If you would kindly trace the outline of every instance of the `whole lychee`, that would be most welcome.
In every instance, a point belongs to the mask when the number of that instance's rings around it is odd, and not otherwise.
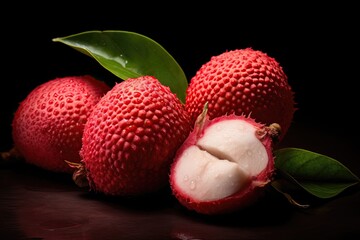
[[[73,76],[61,77],[53,79],[41,84],[31,91],[23,101],[19,105],[14,115],[12,123],[12,135],[14,144],[14,148],[26,162],[50,171],[71,173],[74,170],[64,161],[80,162],[80,157],[79,152],[81,148],[83,130],[88,117],[94,106],[100,99],[110,88],[107,84],[89,75],[82,76]]]
[[[227,51],[217,56],[213,56],[208,62],[202,65],[190,82],[186,94],[186,110],[190,113],[193,122],[202,111],[204,104],[208,101],[208,114],[210,119],[227,114],[245,115],[250,116],[258,122],[265,124],[277,123],[281,126],[282,132],[279,137],[281,141],[291,124],[295,110],[294,94],[288,82],[287,76],[284,72],[282,67],[276,60],[265,53],[251,48]]]
[[[82,157],[82,165],[74,175],[75,182],[81,187],[87,182],[91,190],[107,195],[130,196],[146,194],[159,190],[168,184],[168,177],[170,166],[176,151],[188,135],[191,129],[188,115],[184,108],[184,106],[170,88],[161,84],[154,76],[142,76],[137,78],[130,78],[115,85],[99,102],[95,107],[86,124],[84,131],[81,153]]]
[[[268,126],[258,123],[252,118],[232,114],[220,116],[209,120],[205,110],[199,117],[194,128],[177,152],[170,173],[170,183],[173,194],[183,206],[198,213],[212,215],[229,213],[244,208],[253,204],[263,195],[265,187],[272,179],[274,171],[273,139],[277,137],[280,126],[275,123]]]

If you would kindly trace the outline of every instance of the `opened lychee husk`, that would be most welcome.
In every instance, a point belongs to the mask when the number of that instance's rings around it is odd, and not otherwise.
[[[217,214],[228,213],[253,204],[264,192],[264,188],[272,179],[274,171],[274,158],[272,153],[273,141],[279,134],[280,126],[276,124],[266,126],[249,117],[234,115],[226,115],[209,120],[205,110],[198,118],[193,131],[178,150],[171,168],[170,177],[171,188],[175,197],[187,208],[203,214]]]

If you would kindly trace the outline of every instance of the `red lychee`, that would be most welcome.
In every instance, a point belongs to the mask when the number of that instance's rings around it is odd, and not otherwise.
[[[288,82],[287,76],[284,72],[282,67],[276,60],[265,53],[251,48],[245,49],[239,49],[225,52],[217,56],[213,56],[208,62],[202,65],[190,82],[186,94],[186,109],[190,114],[193,122],[201,112],[205,103],[208,102],[208,114],[210,119],[227,114],[245,115],[250,116],[258,122],[265,124],[277,123],[281,126],[282,132],[279,137],[280,142],[286,133],[291,124],[295,110],[294,94]]]
[[[274,159],[272,151],[274,138],[278,136],[279,124],[274,124],[267,126],[256,122],[251,118],[232,114],[214,118],[210,121],[205,111],[199,117],[194,129],[178,150],[171,168],[170,177],[170,183],[173,194],[183,206],[198,213],[212,215],[229,213],[254,204],[263,194],[265,187],[272,179],[274,171]]]
[[[12,132],[14,148],[28,163],[36,165],[44,169],[56,172],[63,172],[70,173],[74,170],[69,167],[65,160],[73,162],[80,162],[80,157],[79,152],[81,148],[83,129],[89,115],[95,105],[100,99],[110,88],[107,84],[89,75],[82,76],[71,76],[55,78],[40,85],[33,89],[20,104],[14,115],[12,123]]]
[[[157,79],[151,76],[143,76],[136,78],[130,78],[115,85],[99,102],[94,109],[85,127],[81,152],[83,165],[74,175],[74,179],[80,186],[84,183],[83,178],[84,174],[91,190],[109,195],[131,196],[146,194],[159,190],[168,184],[168,177],[170,166],[176,151],[188,135],[191,129],[189,117],[182,104],[175,94],[171,92],[170,88],[161,84]]]

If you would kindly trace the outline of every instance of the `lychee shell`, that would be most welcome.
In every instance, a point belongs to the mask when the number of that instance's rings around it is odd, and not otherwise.
[[[89,75],[82,76],[71,76],[55,78],[40,85],[31,91],[28,95],[20,104],[14,115],[12,126],[12,134],[15,148],[28,163],[33,164],[44,169],[56,172],[63,172],[70,173],[74,170],[69,167],[65,160],[73,162],[80,162],[80,157],[79,152],[81,148],[82,135],[85,123],[92,109],[100,99],[110,88],[103,82]]]
[[[204,104],[208,101],[208,114],[210,119],[227,114],[231,114],[251,116],[258,122],[268,125],[274,123],[280,124],[282,132],[278,140],[282,140],[291,124],[295,109],[294,94],[281,65],[276,60],[265,53],[251,48],[228,51],[213,57],[209,61],[202,65],[190,82],[186,92],[186,110],[190,113],[193,122],[202,111]]]
[[[94,109],[84,130],[83,145],[81,152],[87,172],[91,190],[109,195],[119,195],[123,196],[140,195],[156,191],[167,185],[170,164],[177,149],[185,139],[190,131],[189,118],[180,100],[171,92],[169,88],[161,84],[156,78],[149,76],[128,79],[117,84],[102,98]]]
[[[211,201],[199,201],[195,200],[185,193],[180,190],[175,179],[176,166],[183,152],[190,146],[195,145],[198,139],[208,126],[224,120],[241,119],[254,125],[259,130],[263,129],[265,125],[259,123],[249,117],[235,115],[231,114],[211,119],[210,121],[208,117],[203,126],[200,134],[199,133],[198,126],[195,126],[193,131],[189,135],[177,152],[172,165],[171,164],[170,180],[170,184],[173,194],[180,203],[188,209],[202,214],[211,215],[228,214],[245,208],[254,205],[265,193],[264,188],[272,179],[274,172],[274,158],[272,153],[273,143],[273,139],[269,134],[265,135],[261,140],[266,149],[268,157],[269,157],[267,165],[257,176],[252,178],[247,185],[240,191],[232,195],[222,199]]]

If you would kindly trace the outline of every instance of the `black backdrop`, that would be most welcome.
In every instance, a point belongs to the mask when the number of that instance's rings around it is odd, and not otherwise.
[[[91,4],[90,2],[68,4],[62,1],[38,5],[13,2],[1,7],[1,59],[0,140],[1,152],[11,146],[11,123],[12,115],[21,100],[37,85],[56,77],[69,75],[92,74],[111,84],[120,80],[104,69],[94,60],[61,43],[52,42],[52,39],[90,30],[124,30],[136,32],[148,36],[163,46],[178,62],[189,79],[195,74],[196,70],[212,56],[232,49],[250,47],[264,51],[279,61],[287,75],[295,93],[298,108],[294,121],[320,127],[324,131],[336,131],[354,136],[358,132],[356,119],[358,90],[356,85],[359,59],[357,18],[354,6],[336,5],[317,6],[309,5],[295,5],[291,7],[280,4],[264,5],[257,2],[251,6],[240,3],[232,4],[223,1],[215,5],[208,2],[200,3],[196,6],[174,2],[157,5],[153,3],[144,3],[125,4],[121,2]],[[75,9],[74,4],[79,4]]]

